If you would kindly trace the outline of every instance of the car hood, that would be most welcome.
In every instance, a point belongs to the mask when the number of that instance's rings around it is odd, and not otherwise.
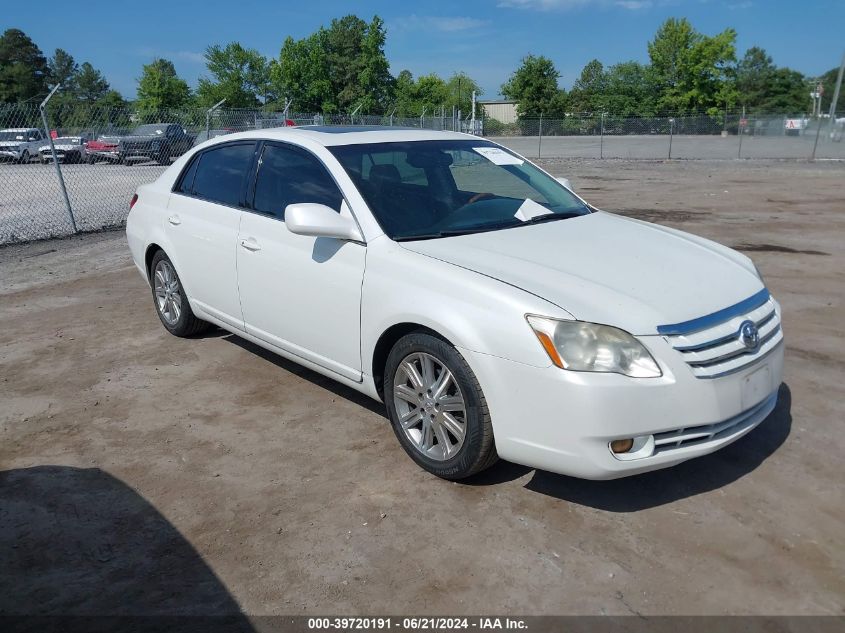
[[[671,229],[603,212],[598,212],[576,218],[503,230],[446,238],[400,243],[406,249],[483,274],[536,295],[560,307],[576,319],[612,325],[638,335],[656,334],[658,325],[682,322],[711,313],[739,302],[760,291],[763,287],[748,258],[716,243]]]
[[[19,141],[0,141],[0,148],[11,149],[15,149],[19,147],[23,142]]]

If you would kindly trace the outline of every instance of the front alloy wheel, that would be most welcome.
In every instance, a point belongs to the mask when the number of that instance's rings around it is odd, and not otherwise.
[[[466,432],[466,406],[460,389],[451,371],[442,361],[425,352],[415,352],[402,360],[395,375],[393,389],[395,406],[402,429],[410,442],[420,453],[436,461],[445,461],[457,454],[464,443]]]
[[[405,336],[396,343],[388,356],[385,368],[384,398],[394,432],[405,451],[422,468],[440,477],[453,480],[468,477],[492,465],[497,459],[490,415],[482,389],[467,362],[453,345],[433,333],[418,330]]]

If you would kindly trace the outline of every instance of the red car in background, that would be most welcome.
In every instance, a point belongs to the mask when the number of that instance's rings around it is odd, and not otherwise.
[[[118,151],[118,140],[96,139],[98,140],[89,140],[86,144],[86,160],[89,164],[93,164],[99,160],[104,160],[109,162],[116,163],[120,161],[120,157]]]

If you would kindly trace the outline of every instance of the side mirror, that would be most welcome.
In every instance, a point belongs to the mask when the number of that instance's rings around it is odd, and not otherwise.
[[[326,205],[314,203],[295,203],[287,206],[285,210],[285,223],[288,229],[295,234],[318,237],[326,237],[344,240],[363,242],[363,238],[354,220],[337,212]]]
[[[555,179],[562,185],[569,190],[574,192],[573,188],[569,179],[563,177],[559,177]]]

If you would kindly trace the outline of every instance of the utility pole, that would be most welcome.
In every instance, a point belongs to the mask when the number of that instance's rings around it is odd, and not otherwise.
[[[845,52],[843,56],[839,70],[833,96],[831,102],[829,114],[831,125],[831,130],[833,130],[835,126],[835,117],[836,109],[844,73],[845,75]]]
[[[476,113],[475,115],[476,109],[476,92],[474,89],[472,92],[472,104],[471,127],[471,133],[474,134],[476,133]]]

